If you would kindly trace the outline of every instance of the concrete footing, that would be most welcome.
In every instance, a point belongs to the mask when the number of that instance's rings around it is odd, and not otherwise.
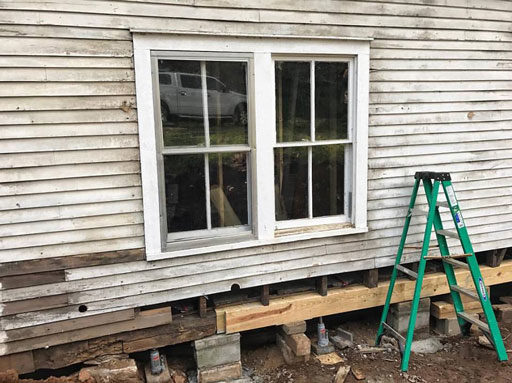
[[[216,335],[196,341],[194,342],[195,356],[198,372],[197,370],[198,383],[239,382],[243,382],[240,349],[240,333],[234,334]]]
[[[407,302],[402,302],[391,305],[387,321],[389,325],[402,334],[407,331],[411,312],[412,300]],[[415,330],[426,328],[428,328],[430,323],[430,298],[422,298],[419,303],[418,312],[416,317]]]

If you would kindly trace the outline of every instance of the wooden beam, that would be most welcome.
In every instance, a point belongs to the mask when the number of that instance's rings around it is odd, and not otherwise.
[[[500,265],[504,258],[508,249],[509,248],[504,248],[506,249],[497,249],[487,252],[486,257],[486,265],[490,267],[497,267]]]
[[[261,286],[261,293],[260,300],[262,305],[267,306],[269,305],[269,301],[270,297],[269,298],[270,292],[269,285],[265,285]]]
[[[201,318],[205,318],[206,317],[207,309],[207,300],[205,296],[200,296],[198,300],[198,309],[199,315]]]
[[[331,288],[326,296],[320,296],[315,293],[304,293],[286,297],[277,297],[270,300],[269,306],[263,306],[258,303],[249,303],[225,307],[216,311],[218,315],[226,317],[217,321],[219,327],[218,332],[231,333],[292,322],[379,306],[384,304],[389,284],[389,281],[379,283],[377,287],[371,289],[361,285],[354,285],[341,288]],[[512,281],[512,260],[506,260],[497,268],[482,266],[481,271],[485,282],[488,286]],[[423,282],[422,297],[434,296],[449,293],[448,287],[444,273],[433,273],[425,275]],[[392,303],[411,300],[413,295],[415,281],[400,279],[396,283]],[[454,271],[460,286],[469,287],[474,285],[468,270],[459,269]]]
[[[369,288],[373,288],[377,287],[378,283],[378,278],[379,274],[377,268],[373,268],[375,269],[371,269],[363,271],[363,285],[364,285]]]
[[[34,361],[32,351],[29,351],[21,353],[15,354],[0,357],[0,371],[5,371],[9,369],[14,369],[20,374],[28,373],[35,370]]]
[[[453,304],[449,302],[443,301],[437,301],[431,303],[431,309],[430,311],[432,316],[439,319],[447,319],[455,317],[455,310]],[[483,310],[479,301],[474,301],[470,302],[464,303],[464,311],[470,313],[479,313],[483,311]]]
[[[327,296],[328,290],[328,277],[326,276],[322,276],[317,278],[316,283],[317,292],[322,296]]]

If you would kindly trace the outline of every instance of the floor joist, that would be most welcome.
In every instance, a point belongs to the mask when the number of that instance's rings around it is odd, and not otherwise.
[[[369,288],[362,285],[356,285],[339,288],[331,288],[326,296],[321,296],[315,292],[302,293],[291,296],[271,298],[268,306],[264,306],[258,302],[233,305],[216,309],[218,333],[231,333],[315,318],[321,316],[330,315],[384,305],[389,282],[385,282],[379,282],[377,287]],[[498,267],[493,268],[486,266],[481,266],[481,273],[487,286],[495,285],[512,281],[512,260],[506,260]],[[423,282],[422,297],[426,297],[450,293],[444,273],[433,273],[425,275]],[[393,303],[411,300],[413,295],[415,281],[402,279],[397,280],[392,301]],[[473,286],[469,271],[464,269],[456,269],[455,273],[460,286],[467,287]]]

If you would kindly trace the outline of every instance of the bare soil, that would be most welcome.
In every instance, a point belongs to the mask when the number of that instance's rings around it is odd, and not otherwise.
[[[308,363],[286,365],[280,354],[280,350],[274,344],[250,350],[242,350],[243,366],[254,371],[254,375],[262,378],[264,383],[332,383],[340,365],[350,365],[352,369],[359,370],[366,377],[362,380],[357,380],[351,372],[346,379],[346,383],[361,382],[389,383],[394,382],[437,382],[470,383],[512,382],[512,362],[499,362],[494,351],[478,344],[478,333],[474,333],[469,337],[456,336],[440,338],[445,348],[433,354],[412,354],[408,373],[400,373],[400,354],[396,351],[387,351],[370,354],[361,354],[356,345],[373,345],[377,328],[377,324],[372,317],[371,321],[360,320],[343,323],[341,327],[354,333],[354,347],[336,351],[345,361],[335,365],[322,365],[313,355]],[[512,324],[499,323],[507,349],[512,351]],[[417,339],[438,335],[424,331],[414,338]]]

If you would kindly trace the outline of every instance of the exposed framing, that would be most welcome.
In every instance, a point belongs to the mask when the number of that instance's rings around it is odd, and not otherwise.
[[[366,232],[368,127],[369,58],[369,40],[334,38],[253,37],[211,36],[188,34],[168,34],[134,33],[134,61],[135,65],[144,214],[147,260],[153,260],[284,242],[338,235]],[[249,142],[251,146],[251,162],[253,182],[251,190],[253,226],[251,236],[227,242],[212,241],[201,241],[195,244],[184,244],[171,250],[166,248],[167,233],[163,232],[161,222],[162,203],[161,198],[155,198],[159,189],[159,178],[157,154],[157,130],[155,126],[155,97],[154,85],[151,74],[151,51],[180,51],[187,57],[194,52],[248,54],[253,57],[249,61],[248,105],[249,113],[252,117],[249,128]],[[273,152],[275,145],[275,100],[274,57],[293,55],[303,57],[349,57],[353,63],[353,89],[350,97],[354,100],[350,108],[354,121],[352,181],[352,217],[351,224],[333,228],[331,224],[318,230],[282,236],[276,233],[274,195],[274,173]]]

